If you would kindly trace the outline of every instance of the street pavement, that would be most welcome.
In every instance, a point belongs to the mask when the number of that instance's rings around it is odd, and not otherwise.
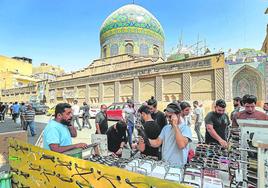
[[[0,124],[0,133],[6,132],[10,132],[15,131],[22,130],[22,127],[14,122],[11,118],[10,116],[6,116],[4,124],[2,121]],[[35,136],[31,136],[30,130],[28,126],[28,131],[27,136],[28,134],[28,143],[29,143],[34,145],[37,141],[37,140],[41,134],[46,124],[42,121],[36,121],[35,124],[35,128],[36,134]],[[38,116],[37,116],[37,119],[43,119]]]

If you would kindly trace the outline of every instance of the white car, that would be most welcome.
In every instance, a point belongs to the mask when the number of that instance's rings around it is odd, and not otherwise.
[[[90,108],[89,113],[91,118],[95,118],[97,113],[101,112],[100,111],[100,109],[98,108]]]
[[[89,112],[90,116],[90,118],[95,118],[97,113],[100,112],[100,109],[96,108],[90,108]],[[79,115],[80,118],[84,117],[83,116],[83,110],[80,110]]]

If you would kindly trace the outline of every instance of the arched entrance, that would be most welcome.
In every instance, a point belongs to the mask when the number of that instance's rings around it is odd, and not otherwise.
[[[238,97],[236,96],[242,97],[246,94],[250,94],[255,95],[258,99],[258,101],[262,100],[263,80],[262,80],[259,72],[253,68],[252,68],[248,66],[244,66],[240,68],[234,76],[233,78],[232,85],[233,97]]]

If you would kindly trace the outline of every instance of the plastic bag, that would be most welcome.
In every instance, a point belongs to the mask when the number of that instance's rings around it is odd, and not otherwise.
[[[16,118],[15,122],[17,123],[15,124],[21,125],[21,119],[20,118]]]

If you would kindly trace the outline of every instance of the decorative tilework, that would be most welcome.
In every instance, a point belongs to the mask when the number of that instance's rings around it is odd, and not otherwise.
[[[101,53],[101,57],[108,57],[116,54],[114,48],[115,43],[119,48],[118,54],[123,54],[127,51],[121,47],[126,45],[128,41],[132,41],[133,46],[134,50],[133,53],[138,54],[144,56],[153,56],[153,46],[158,46],[158,51],[160,52],[159,57],[164,58],[164,32],[162,27],[158,20],[148,11],[142,7],[133,4],[129,4],[122,7],[117,10],[110,15],[106,19],[103,23],[100,30],[100,45],[102,50]],[[141,45],[147,45],[146,54],[144,49],[142,50]],[[105,56],[104,49],[106,46],[109,53]]]
[[[142,7],[133,4],[129,4],[122,7],[117,10],[107,17],[101,27],[100,34],[101,36],[108,31],[109,31],[116,28],[123,28],[125,29],[121,32],[133,32],[136,27],[140,29],[135,31],[143,32],[142,31],[143,29],[147,29],[153,31],[153,32],[159,34],[164,40],[164,33],[161,25],[157,19],[148,11]],[[132,31],[128,28],[132,28],[133,31]]]
[[[224,92],[224,69],[216,69],[215,72],[215,91],[216,95],[215,98],[218,99],[225,99]]]
[[[191,98],[191,89],[190,91],[191,85],[191,73],[183,73],[183,100],[190,100]]]

